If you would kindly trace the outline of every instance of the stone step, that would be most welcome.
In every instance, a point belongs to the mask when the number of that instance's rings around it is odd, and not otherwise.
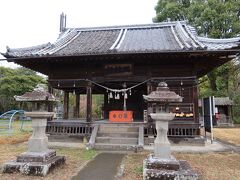
[[[124,137],[135,138],[133,137],[137,138],[139,134],[138,132],[109,132],[111,133],[107,132],[108,133],[104,132],[98,132],[98,135],[96,136],[101,137]]]
[[[127,144],[112,144],[100,143],[96,143],[94,147],[94,149],[100,150],[115,151],[137,151],[139,149],[137,145]]]
[[[119,126],[107,126],[103,125],[105,126],[100,126],[99,128],[99,132],[102,133],[118,133],[133,132],[138,132],[139,130],[139,128],[137,127]]]
[[[97,136],[100,137],[124,137],[122,138],[126,137],[133,138],[138,138],[138,132],[121,132],[109,133],[99,132]]]
[[[113,144],[126,144],[137,145],[138,143],[138,138],[131,138],[115,137],[97,137],[96,139],[96,143],[100,143]]]

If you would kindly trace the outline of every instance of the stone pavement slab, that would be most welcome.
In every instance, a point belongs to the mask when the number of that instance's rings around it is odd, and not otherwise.
[[[118,168],[119,168],[121,163],[124,156],[124,154],[114,153],[101,153],[94,158],[94,160],[90,161],[84,168],[80,170],[78,174],[71,179],[74,180],[114,180],[116,175],[118,172]]]
[[[210,140],[207,140],[206,144],[203,146],[197,146],[179,145],[172,145],[171,147],[171,151],[174,152],[182,152],[199,153],[216,152],[232,151],[231,150],[227,145],[221,143],[217,141],[213,141],[213,144],[211,144]],[[144,146],[144,149],[147,150],[153,150],[153,146]]]

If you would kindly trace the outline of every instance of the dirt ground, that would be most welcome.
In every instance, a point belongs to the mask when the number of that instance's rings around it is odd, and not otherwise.
[[[62,148],[58,148],[57,150],[56,148],[57,154],[58,155],[62,155],[66,156],[66,163],[62,166],[59,167],[55,169],[51,172],[45,177],[29,176],[25,176],[18,173],[14,174],[15,175],[9,174],[4,174],[0,173],[0,179],[3,180],[42,180],[40,179],[49,180],[57,179],[62,180],[66,180],[70,178],[68,177],[75,175],[78,171],[81,166],[87,161],[91,159],[97,153],[94,151],[88,151],[84,149]],[[10,160],[15,160],[17,155],[27,150],[27,143],[20,143],[22,144],[6,145],[0,145],[0,164],[2,164]]]
[[[178,159],[186,160],[189,162],[193,169],[197,171],[201,175],[203,180],[240,180],[240,153],[232,153],[226,152],[224,153],[207,153],[203,154],[193,153],[172,153]],[[3,180],[50,180],[55,179],[64,180],[76,174],[81,166],[98,153],[95,151],[88,151],[84,149],[64,148],[57,148],[56,150],[58,155],[62,155],[66,156],[66,164],[62,166],[57,168],[51,172],[45,177],[27,176],[19,174],[0,174],[0,179]],[[31,131],[18,131],[10,135],[0,135],[0,165],[10,160],[15,160],[17,155],[27,150],[27,144],[26,142],[31,135]],[[125,168],[124,175],[122,180],[138,180],[142,179],[142,167],[143,161],[147,156],[150,153],[145,151],[140,153],[134,153],[126,155],[124,159]],[[226,141],[236,145],[240,145],[240,128],[214,128],[214,136],[224,141]]]
[[[240,154],[234,153],[213,153],[199,154],[193,153],[195,154],[183,153],[173,153],[173,155],[177,158],[175,159],[183,160],[187,160],[193,169],[197,171],[201,176],[203,180],[239,180],[240,178]],[[125,172],[123,177],[122,180],[138,180],[142,179],[142,167],[143,161],[147,156],[150,152],[144,152],[142,153],[134,154],[130,154],[126,156],[124,160],[125,164]]]
[[[214,133],[214,137],[230,143],[235,145],[240,146],[240,128],[214,128],[213,135]]]

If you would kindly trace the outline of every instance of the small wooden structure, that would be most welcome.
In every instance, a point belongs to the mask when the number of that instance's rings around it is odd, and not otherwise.
[[[75,107],[76,105],[75,121],[61,122],[57,125],[57,122],[49,126],[56,126],[64,128],[68,122],[68,128],[72,127],[71,133],[80,132],[80,127],[86,127],[85,123],[90,124],[93,122],[92,115],[92,94],[100,94],[104,95],[104,103],[103,108],[104,119],[109,120],[109,111],[122,110],[128,110],[133,112],[133,123],[141,123],[145,125],[145,135],[149,134],[154,127],[151,118],[143,114],[154,112],[155,106],[144,102],[142,95],[147,94],[155,90],[157,85],[161,81],[166,81],[170,89],[183,97],[183,103],[170,103],[170,110],[177,114],[175,118],[169,125],[169,135],[184,137],[192,137],[200,135],[200,129],[198,109],[198,78],[206,74],[215,68],[235,58],[240,49],[240,38],[222,39],[213,39],[198,36],[195,29],[184,21],[156,23],[154,24],[134,25],[103,27],[79,28],[66,28],[66,16],[61,15],[61,31],[59,37],[55,43],[49,43],[27,48],[14,49],[8,48],[6,53],[1,53],[6,57],[9,62],[14,62],[25,67],[42,73],[48,76],[49,87],[64,90],[64,119],[68,119],[69,105],[69,93],[75,94]],[[79,117],[79,112],[80,95],[86,94],[87,98],[86,122],[76,121]],[[68,130],[59,130],[59,133],[65,132]]]
[[[233,101],[228,98],[230,97],[216,97],[214,98],[215,102],[215,107],[217,111],[216,118],[216,125],[219,126],[232,126],[233,122],[233,115],[232,111]]]

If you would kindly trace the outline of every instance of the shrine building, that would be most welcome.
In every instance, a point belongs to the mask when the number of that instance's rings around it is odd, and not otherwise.
[[[87,134],[93,132],[94,124],[99,124],[101,121],[93,119],[92,114],[92,95],[99,94],[104,96],[103,113],[102,123],[119,124],[123,123],[130,126],[134,125],[145,128],[143,133],[145,137],[154,132],[154,124],[148,113],[155,112],[155,105],[150,105],[144,101],[143,96],[148,94],[155,90],[159,82],[166,82],[169,88],[177,94],[183,97],[183,101],[179,103],[170,103],[170,111],[176,113],[176,117],[169,123],[169,137],[186,137],[190,138],[200,136],[200,130],[198,104],[198,79],[211,71],[215,68],[235,58],[240,51],[240,37],[225,39],[214,39],[198,36],[195,28],[189,25],[185,21],[167,22],[149,24],[100,27],[78,28],[70,28],[66,27],[66,16],[61,14],[60,33],[58,39],[53,43],[48,43],[32,47],[15,49],[10,47],[2,55],[6,57],[8,62],[13,62],[17,64],[41,73],[48,76],[49,90],[58,89],[64,91],[64,112],[62,120],[49,122],[47,130],[49,133],[64,134]],[[75,94],[75,114],[73,119],[69,120],[68,114],[69,108],[69,93]],[[80,120],[80,95],[86,95],[87,99],[86,106],[86,118]],[[79,130],[84,127],[87,130]]]

